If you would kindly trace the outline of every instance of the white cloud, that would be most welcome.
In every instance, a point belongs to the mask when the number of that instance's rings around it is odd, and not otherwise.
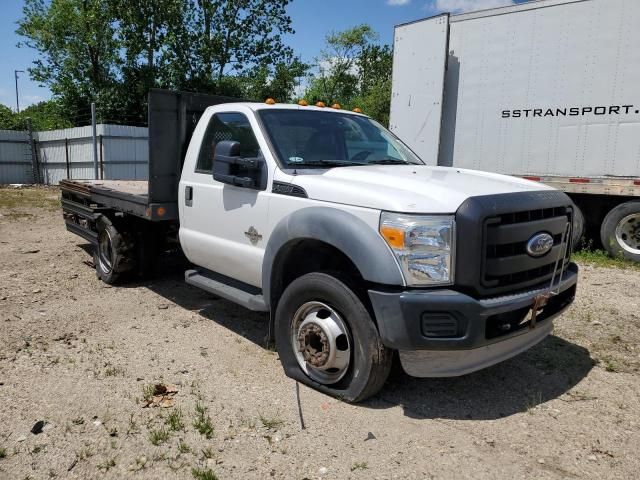
[[[401,6],[409,4],[411,0],[387,0],[387,5],[394,6]]]
[[[507,6],[516,4],[514,0],[435,0],[435,8],[440,11],[455,13],[467,12]]]

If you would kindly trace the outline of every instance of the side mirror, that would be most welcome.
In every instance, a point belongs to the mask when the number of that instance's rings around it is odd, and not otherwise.
[[[213,163],[213,176],[214,180],[227,184],[248,188],[262,190],[266,188],[266,166],[263,158],[243,158],[240,156],[241,144],[236,141],[225,140],[218,143],[215,148]]]

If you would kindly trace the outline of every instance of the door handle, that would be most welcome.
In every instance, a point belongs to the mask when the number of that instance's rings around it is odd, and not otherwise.
[[[185,205],[189,207],[193,206],[193,187],[191,186],[186,186],[185,189]]]

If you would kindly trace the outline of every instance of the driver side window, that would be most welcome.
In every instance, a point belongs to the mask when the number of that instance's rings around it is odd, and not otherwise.
[[[260,148],[248,119],[243,113],[222,113],[216,114],[212,117],[206,130],[199,154],[195,170],[196,173],[208,174],[212,175],[213,159],[216,145],[221,141],[228,140],[240,142],[241,147],[240,156],[244,158],[255,158],[261,156]]]

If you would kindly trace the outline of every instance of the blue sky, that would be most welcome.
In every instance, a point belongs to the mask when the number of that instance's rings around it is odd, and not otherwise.
[[[523,0],[316,0],[293,0],[288,8],[297,34],[288,38],[288,42],[305,61],[311,62],[322,47],[325,35],[332,30],[340,30],[362,23],[369,23],[380,35],[380,40],[386,43],[392,43],[394,25],[430,16],[445,11],[456,13],[468,10],[476,10],[511,4]],[[0,64],[4,65],[0,72],[0,102],[15,109],[15,93],[14,70],[26,70],[37,56],[35,51],[15,46],[20,39],[15,33],[16,23],[22,14],[23,0],[3,0],[2,5],[3,12],[0,21]],[[19,85],[21,108],[50,97],[50,92],[28,78],[28,73],[20,74]]]

